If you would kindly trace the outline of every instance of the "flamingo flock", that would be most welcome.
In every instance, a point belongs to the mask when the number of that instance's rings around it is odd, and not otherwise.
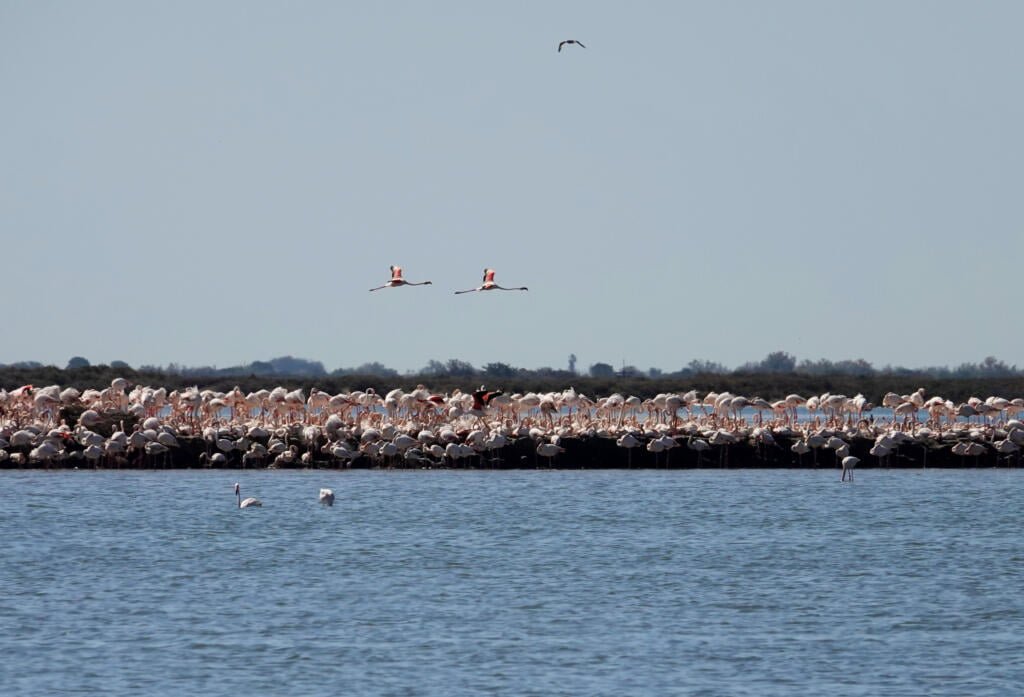
[[[621,465],[632,466],[638,452],[657,466],[672,466],[684,457],[672,451],[683,446],[689,464],[726,466],[754,462],[775,462],[785,466],[828,466],[842,469],[842,480],[853,479],[853,467],[864,460],[879,467],[918,462],[922,467],[950,455],[957,462],[1018,465],[1024,440],[1024,399],[993,396],[956,403],[923,392],[884,395],[885,417],[862,395],[790,395],[773,401],[723,392],[663,393],[647,399],[619,394],[593,398],[570,388],[555,392],[510,394],[483,386],[471,392],[434,393],[423,385],[379,394],[372,389],[334,394],[281,387],[246,393],[237,388],[224,392],[195,387],[179,390],[137,385],[118,377],[104,390],[25,386],[8,392],[0,389],[0,467],[194,467],[473,467],[572,466],[581,456],[581,442],[612,447],[598,455],[619,462],[614,453],[624,451]],[[323,490],[320,501],[333,504],[333,492]]]

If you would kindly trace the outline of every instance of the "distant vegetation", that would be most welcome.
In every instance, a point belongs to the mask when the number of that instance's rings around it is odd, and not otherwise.
[[[571,386],[594,397],[617,392],[646,397],[662,392],[723,391],[775,399],[794,392],[805,396],[827,392],[851,395],[861,393],[875,402],[888,390],[904,394],[923,386],[930,393],[961,401],[970,396],[1024,396],[1024,372],[991,356],[978,363],[965,363],[955,367],[908,368],[888,366],[876,368],[865,360],[799,360],[781,350],[732,370],[714,361],[694,360],[673,373],[654,368],[644,371],[626,364],[617,369],[609,363],[595,363],[584,373],[575,371],[575,355],[569,357],[572,370],[551,368],[523,369],[503,363],[488,363],[480,368],[459,359],[431,360],[418,372],[402,374],[377,362],[328,372],[321,362],[286,356],[223,369],[214,366],[144,365],[134,369],[122,360],[95,366],[82,356],[72,357],[64,369],[29,361],[0,366],[0,388],[10,390],[25,384],[74,386],[81,388],[107,386],[114,377],[124,377],[138,384],[160,385],[173,388],[195,385],[223,391],[237,386],[246,391],[282,385],[290,388],[314,386],[332,393],[370,387],[382,392],[398,387],[409,389],[420,383],[437,392],[472,389],[481,384],[511,392],[558,390]]]

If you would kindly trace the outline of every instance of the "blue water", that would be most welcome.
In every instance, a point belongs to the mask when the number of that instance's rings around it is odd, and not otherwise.
[[[840,484],[838,471],[693,471],[327,472],[2,472],[0,478],[0,692],[4,695],[340,695],[1007,695],[1024,693],[1024,473],[1014,470],[862,471],[853,484]],[[237,510],[232,485],[265,501],[262,509]],[[339,500],[333,509],[315,503],[319,487],[332,486]]]

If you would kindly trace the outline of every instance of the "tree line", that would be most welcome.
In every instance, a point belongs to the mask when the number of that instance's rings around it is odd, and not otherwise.
[[[609,363],[599,362],[592,364],[585,373],[576,372],[576,355],[570,355],[568,371],[547,367],[531,369],[520,368],[501,362],[488,363],[479,368],[464,360],[450,359],[444,362],[432,359],[418,371],[406,372],[404,376],[451,377],[472,377],[477,375],[504,378],[565,378],[587,377],[606,380],[616,378],[686,378],[702,375],[746,375],[751,374],[870,377],[875,376],[894,376],[945,379],[1003,378],[1024,377],[1024,371],[993,356],[988,356],[978,363],[963,363],[955,367],[939,366],[915,368],[887,365],[878,369],[864,359],[834,361],[823,359],[814,361],[807,359],[800,360],[785,351],[775,351],[760,361],[745,363],[732,370],[715,361],[695,359],[676,371],[667,371],[657,368],[643,370],[631,365],[624,365],[617,369]],[[223,368],[208,365],[190,367],[171,362],[168,366],[142,365],[137,370],[142,373],[204,377],[259,376],[288,376],[339,377],[372,375],[397,378],[403,374],[378,362],[368,362],[352,368],[341,368],[328,372],[322,362],[287,356]],[[84,357],[76,356],[70,359],[66,368],[72,370],[90,367],[90,362]],[[43,368],[43,364],[28,361],[0,367],[35,369]],[[128,370],[132,367],[122,361],[112,361],[109,367],[119,370]]]
[[[73,357],[65,368],[29,362],[0,366],[0,388],[10,390],[26,384],[74,386],[80,389],[106,387],[114,377],[124,377],[132,382],[175,389],[193,385],[224,391],[237,386],[246,392],[281,385],[291,389],[315,387],[331,393],[370,388],[382,393],[395,388],[411,389],[420,384],[439,393],[475,389],[481,384],[508,392],[557,391],[570,386],[591,396],[604,396],[614,392],[649,397],[662,392],[715,391],[777,399],[793,393],[805,396],[825,393],[853,395],[859,393],[876,402],[888,391],[906,394],[924,386],[926,392],[962,402],[971,396],[1024,396],[1024,373],[990,356],[978,364],[964,364],[955,368],[910,369],[886,367],[878,370],[864,361],[800,361],[784,352],[774,352],[761,361],[730,370],[710,361],[694,361],[674,373],[653,369],[641,371],[631,366],[614,367],[605,363],[594,363],[585,373],[547,367],[527,370],[499,362],[477,367],[463,360],[430,361],[419,371],[402,374],[377,362],[327,372],[322,363],[288,356],[228,368],[143,365],[137,369],[120,360],[106,365],[93,365],[81,357]]]

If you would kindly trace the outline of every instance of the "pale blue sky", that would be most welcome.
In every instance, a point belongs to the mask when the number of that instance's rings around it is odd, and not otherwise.
[[[991,355],[1024,366],[1024,325],[1016,308],[1024,241],[1024,99],[1020,45],[1022,2],[378,2],[0,2],[0,202],[4,295],[0,363],[33,359],[62,366],[75,354],[96,363],[232,365],[289,354],[322,361],[329,370],[376,360],[404,372],[436,359],[562,367],[574,352],[582,369],[598,361],[675,370],[697,357],[734,366],[782,349],[802,359],[865,359],[876,365],[954,365]],[[496,267],[500,284],[530,286],[529,293],[451,294],[479,283],[484,266]],[[390,263],[433,286],[366,292],[387,280]],[[586,43],[556,53],[565,37]]]

